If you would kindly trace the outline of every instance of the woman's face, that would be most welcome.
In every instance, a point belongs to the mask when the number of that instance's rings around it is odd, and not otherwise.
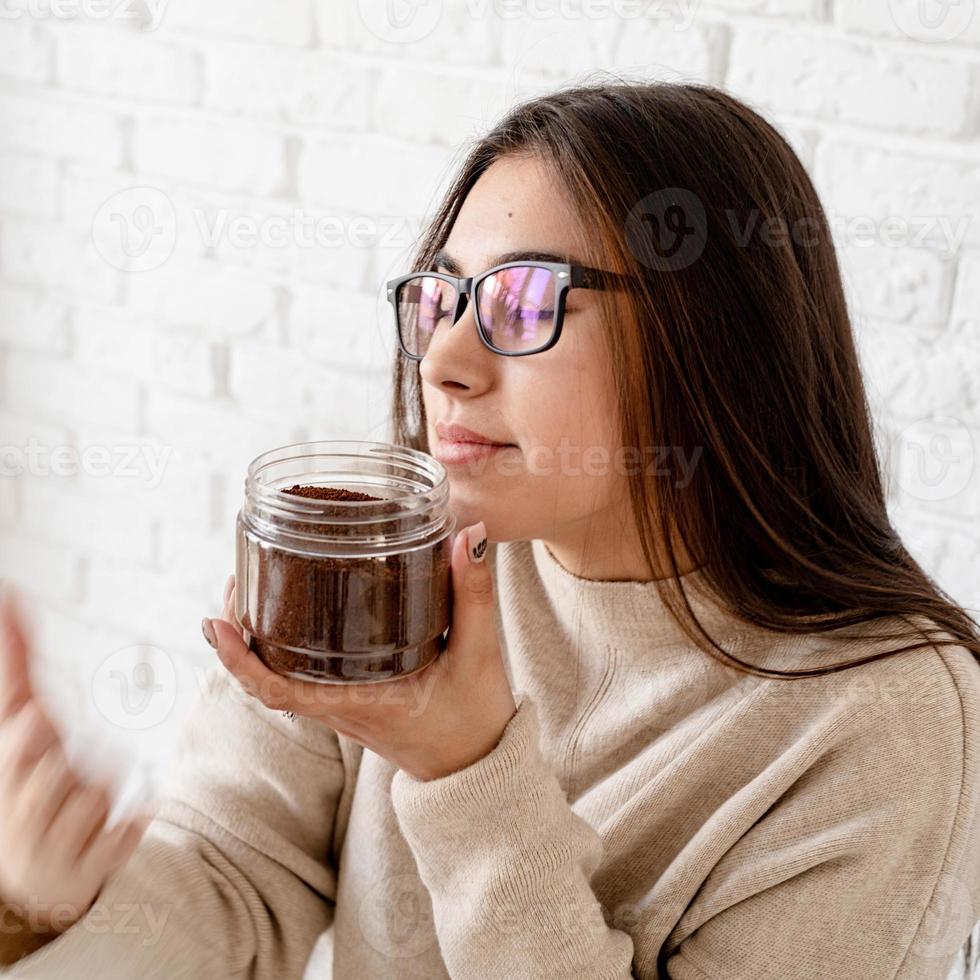
[[[562,333],[554,348],[528,356],[506,357],[485,348],[478,335],[471,302],[454,326],[445,319],[432,338],[420,366],[430,451],[439,459],[442,445],[436,423],[457,423],[509,446],[473,462],[445,462],[451,486],[451,504],[460,528],[483,519],[491,541],[541,538],[568,570],[592,578],[646,578],[632,542],[636,533],[627,509],[626,480],[614,454],[620,443],[614,389],[596,290],[575,288],[568,291]],[[573,263],[604,266],[583,252],[580,245],[587,238],[575,213],[560,194],[556,178],[540,160],[507,156],[494,162],[476,182],[463,204],[443,249],[455,266],[440,265],[436,270],[471,277],[498,263],[502,254],[521,249],[569,257]]]

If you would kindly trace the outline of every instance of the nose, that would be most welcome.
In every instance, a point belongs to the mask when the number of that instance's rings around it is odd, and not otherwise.
[[[457,321],[447,328],[438,329],[432,337],[419,368],[422,379],[430,385],[451,388],[461,387],[479,389],[490,383],[495,366],[496,355],[484,345],[478,333],[473,304],[468,296],[464,298],[465,305]]]

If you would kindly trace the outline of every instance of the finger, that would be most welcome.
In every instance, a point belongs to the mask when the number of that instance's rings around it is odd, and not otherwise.
[[[450,643],[454,649],[470,652],[497,650],[497,637],[495,616],[493,583],[490,570],[484,558],[487,544],[486,528],[482,521],[458,533],[453,543],[451,562],[452,568],[452,602]]]
[[[235,626],[239,626],[235,615],[235,609],[236,587],[233,585],[225,600],[221,618]]]
[[[38,835],[46,834],[59,810],[72,793],[79,788],[79,780],[71,769],[60,745],[55,745],[48,750],[28,777],[24,784],[21,799],[32,827]]]
[[[75,863],[94,834],[101,830],[108,816],[110,805],[108,793],[102,787],[87,785],[73,792],[59,809],[48,830],[48,846],[57,858],[70,865]]]
[[[30,673],[30,648],[26,620],[9,582],[4,582],[0,595],[0,720],[10,717],[25,703],[34,696]]]
[[[49,749],[55,745],[60,745],[60,736],[40,704],[35,699],[24,704],[13,718],[8,720],[9,727],[5,735],[8,745],[8,753],[5,762],[5,777],[12,782],[18,782],[24,779]]]
[[[226,581],[223,592],[223,605],[227,607],[230,595],[235,582],[235,575],[231,574]]]
[[[234,675],[246,692],[273,710],[298,710],[297,706],[309,700],[298,680],[285,677],[269,669],[245,643],[236,626],[221,619],[212,619],[211,622],[217,642],[217,655],[227,670]]]
[[[122,821],[111,828],[97,835],[80,857],[79,867],[83,874],[89,872],[108,877],[125,865],[145,835],[153,819],[153,812],[147,811]]]

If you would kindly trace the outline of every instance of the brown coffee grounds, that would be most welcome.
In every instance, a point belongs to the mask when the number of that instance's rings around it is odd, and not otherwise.
[[[384,499],[368,494],[339,488],[296,484],[282,492],[306,498],[345,501],[367,501]]]
[[[247,583],[238,615],[250,636],[249,646],[272,671],[315,680],[341,682],[362,682],[392,679],[424,668],[446,647],[444,634],[449,624],[451,577],[449,536],[431,545],[384,556],[339,557],[296,554],[250,536],[239,524],[239,580]],[[344,501],[385,499],[340,488],[296,484],[283,492],[314,499]],[[406,516],[395,503],[381,512],[393,514],[391,525],[381,524],[381,530],[401,531],[424,518]],[[362,532],[357,526],[331,525],[330,534],[356,536]],[[321,529],[316,524],[295,524],[294,529],[315,534]]]

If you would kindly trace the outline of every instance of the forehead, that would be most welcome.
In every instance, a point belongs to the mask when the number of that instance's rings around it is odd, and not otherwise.
[[[517,250],[549,253],[578,264],[587,263],[580,217],[573,208],[554,171],[543,161],[537,158],[509,156],[494,161],[474,184],[463,203],[442,251],[458,265],[457,274],[474,275],[500,260],[507,253]]]

